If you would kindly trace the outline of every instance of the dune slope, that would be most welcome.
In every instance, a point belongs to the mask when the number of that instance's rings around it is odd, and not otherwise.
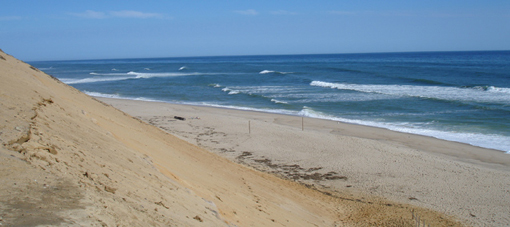
[[[359,195],[342,196],[320,191],[236,164],[196,146],[190,144],[94,99],[26,64],[0,51],[0,167],[0,224],[10,226],[30,225],[151,226],[369,226],[411,225],[414,221],[410,218],[412,209],[434,226],[458,225],[460,224],[437,212],[374,198],[363,197]]]

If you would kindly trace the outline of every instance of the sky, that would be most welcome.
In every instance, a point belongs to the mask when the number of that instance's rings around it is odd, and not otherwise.
[[[143,1],[117,0],[44,0],[0,0],[0,49],[13,56],[26,61],[98,59],[249,55],[312,54],[438,51],[510,50],[510,0],[430,0],[426,1],[410,0],[359,0],[355,1],[337,0],[284,0],[147,0]]]

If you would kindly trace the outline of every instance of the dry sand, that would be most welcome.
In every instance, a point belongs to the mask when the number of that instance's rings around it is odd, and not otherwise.
[[[479,226],[510,226],[510,156],[502,152],[416,135],[395,132],[383,129],[301,117],[265,113],[163,103],[101,98],[101,100],[181,138],[239,163],[247,164],[255,168],[328,191],[334,191],[346,198],[353,194],[374,195],[403,203],[409,203],[417,206],[430,208],[456,217],[468,224]],[[185,121],[175,120],[174,116],[185,117]]]
[[[20,61],[0,51],[0,189],[0,224],[4,226],[276,226],[413,226],[411,210],[433,226],[452,226],[464,224],[501,226],[508,225],[508,176],[506,156],[486,157],[493,161],[473,156],[469,159],[457,154],[455,159],[411,148],[401,142],[345,135],[351,127],[329,130],[331,122],[309,126],[303,132],[295,124],[295,118],[254,113],[176,106],[156,113],[157,109],[136,106],[136,115],[149,122],[156,123],[182,138],[199,145],[194,145],[96,100]],[[251,165],[303,181],[303,185],[235,163],[231,160]],[[201,118],[187,121],[173,121],[173,115]],[[114,104],[127,112],[133,102]],[[246,133],[246,119],[252,120],[252,134]],[[153,103],[144,103],[156,107],[165,105]],[[222,154],[224,158],[203,148]]]

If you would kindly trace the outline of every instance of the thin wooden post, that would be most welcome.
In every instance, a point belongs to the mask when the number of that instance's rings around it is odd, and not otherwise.
[[[302,131],[304,131],[304,117],[302,117]]]
[[[249,134],[251,134],[251,121],[250,120],[248,125],[249,127]]]

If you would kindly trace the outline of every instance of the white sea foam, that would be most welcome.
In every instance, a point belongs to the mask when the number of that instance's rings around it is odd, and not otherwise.
[[[277,95],[292,93],[296,91],[301,89],[293,87],[285,86],[235,86],[233,87],[229,87],[229,89],[233,89],[241,91],[242,93],[253,94],[279,94]]]
[[[330,92],[325,92],[321,93],[296,93],[284,94],[280,97],[294,99],[298,99],[298,103],[318,103],[333,102],[331,103],[338,102],[356,102],[369,101],[382,100],[390,98],[395,99],[395,97],[389,97],[388,95],[380,94],[356,93],[351,94],[347,95],[339,95],[338,93]]]
[[[92,83],[97,82],[118,81],[130,79],[146,79],[156,77],[174,77],[185,76],[202,75],[199,73],[172,73],[168,72],[162,73],[143,73],[131,71],[127,73],[100,73],[92,72],[88,74],[95,76],[93,77],[76,79],[72,78],[60,78],[61,81],[67,84],[71,84]]]
[[[290,74],[293,72],[282,72],[270,70],[264,70],[258,73],[261,74],[268,74],[272,73],[279,74]]]
[[[510,94],[510,88],[502,88],[491,86],[490,85],[487,89],[487,91],[497,93],[503,93]]]
[[[345,90],[350,90],[368,93],[375,93],[403,97],[412,97],[429,98],[447,100],[465,101],[484,102],[493,102],[506,104],[510,104],[510,93],[500,92],[500,94],[496,95],[492,92],[484,90],[473,88],[444,87],[440,86],[424,86],[402,85],[383,85],[361,84],[334,83],[319,81],[313,81],[309,85],[314,86]],[[491,89],[504,92],[506,88],[501,89]]]
[[[378,94],[370,94],[362,93],[346,95],[337,95],[339,94],[334,92],[320,93],[311,93],[307,92],[310,88],[302,88],[290,86],[234,86],[226,88],[229,90],[235,90],[240,93],[252,95],[259,95],[271,99],[275,99],[271,102],[275,102],[274,100],[281,102],[282,99],[293,100],[284,102],[287,104],[290,102],[308,103],[325,102],[349,102],[388,99],[388,95]]]
[[[77,84],[90,83],[101,82],[118,81],[130,79],[133,79],[133,77],[93,77],[91,78],[76,79],[68,78],[60,78],[59,80],[66,84]]]
[[[288,104],[288,102],[278,100],[274,99],[271,99],[271,102],[273,102],[277,104]]]
[[[88,74],[93,75],[108,76],[125,76],[128,74],[124,73],[101,73],[91,72]]]
[[[90,72],[89,74],[95,77],[83,78],[76,79],[74,78],[58,78],[63,82],[67,84],[72,84],[89,83],[111,81],[118,81],[130,79],[145,79],[157,77],[178,77],[185,76],[208,75],[215,75],[219,73],[209,73],[191,72],[187,73],[179,72],[170,72],[150,73],[146,73],[131,71],[126,73],[104,73]],[[150,71],[150,68],[146,68],[147,71]]]
[[[268,70],[264,70],[260,72],[259,73],[259,74],[263,74],[274,73],[275,71]]]
[[[187,69],[187,67],[185,66],[183,66],[179,68],[179,71],[181,71],[185,69]]]
[[[122,97],[117,94],[107,94],[96,92],[84,91],[82,91],[86,94],[90,96],[97,97],[110,98],[123,99],[123,97]]]
[[[228,92],[229,95],[233,95],[241,93],[241,91],[237,90],[233,90],[227,87],[226,87],[222,89],[222,91],[227,92]]]
[[[144,78],[163,77],[172,77],[187,76],[198,75],[202,75],[199,73],[173,73],[169,72],[161,73],[149,73],[131,72],[133,71],[126,73],[129,75],[135,75],[137,79],[138,78]]]
[[[123,96],[116,94],[108,94],[96,92],[93,92],[87,91],[86,90],[82,92],[90,96],[96,97],[109,98],[120,99],[135,100],[144,101],[157,102],[161,102],[163,101],[152,99],[150,99],[142,97],[129,97]]]

